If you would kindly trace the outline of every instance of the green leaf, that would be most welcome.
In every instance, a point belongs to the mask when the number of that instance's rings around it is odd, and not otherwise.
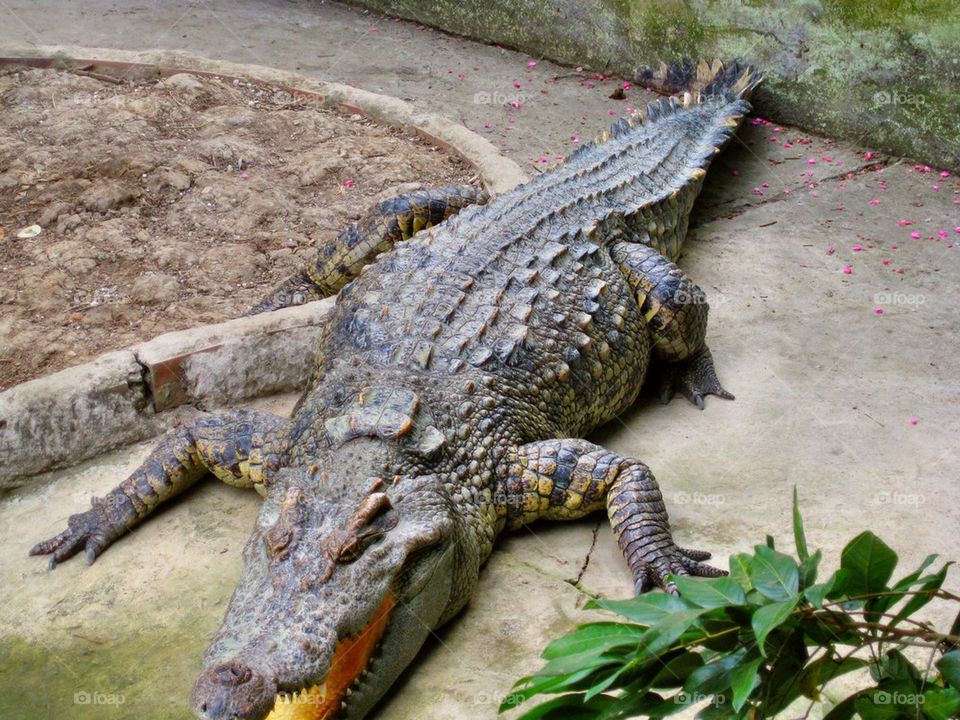
[[[593,651],[597,654],[601,654],[612,648],[625,645],[638,645],[647,629],[636,625],[613,622],[598,622],[583,625],[574,631],[550,643],[541,655],[546,659],[550,660],[564,656]]]
[[[587,667],[571,675],[547,677],[538,675],[523,678],[516,683],[511,692],[501,703],[499,712],[505,712],[518,706],[534,695],[541,694],[559,693],[573,686],[580,680],[588,676],[595,670],[591,667]]]
[[[753,615],[751,619],[751,625],[760,650],[764,652],[765,641],[769,633],[784,623],[790,616],[800,599],[798,594],[789,599],[760,607]]]
[[[836,575],[832,575],[828,580],[823,583],[810,586],[804,590],[804,597],[816,608],[821,608],[825,598],[831,591],[836,580]]]
[[[696,579],[685,576],[677,576],[672,578],[682,596],[689,602],[704,608],[715,608],[736,605],[743,605],[746,601],[744,590],[739,584],[729,577],[723,577],[707,579]]]
[[[803,631],[794,625],[792,631],[771,633],[768,637],[766,648],[767,656],[772,660],[769,669],[764,675],[764,686],[761,692],[763,713],[769,717],[775,717],[801,695],[799,676],[809,660],[809,652],[805,642]]]
[[[791,557],[765,546],[756,546],[756,553],[751,568],[750,579],[757,591],[769,599],[777,601],[783,601],[795,596],[799,589],[799,573],[796,561]]]
[[[691,673],[703,666],[704,662],[702,656],[695,652],[685,651],[668,661],[657,673],[649,683],[650,687],[665,688],[682,687]]]
[[[901,720],[901,709],[886,699],[890,694],[881,690],[874,690],[872,694],[858,697],[854,703],[855,710],[862,720]]]
[[[846,585],[846,591],[849,596],[865,595],[882,591],[891,577],[898,560],[896,553],[887,545],[870,531],[865,531],[853,539],[843,550],[841,556],[841,568],[849,573]]]
[[[921,674],[909,659],[906,658],[899,650],[891,649],[880,660],[880,676],[895,680],[902,680],[914,685],[920,683],[921,679]]]
[[[793,528],[797,555],[801,562],[805,562],[809,557],[802,516],[799,509],[797,488],[794,485],[793,492],[792,512],[793,514]]]
[[[739,553],[729,557],[730,578],[739,584],[745,591],[749,591],[753,589],[753,585],[750,579],[751,571],[753,560],[753,556],[745,553]]]
[[[938,558],[938,554],[929,554],[923,561],[918,569],[896,582],[891,590],[898,591],[908,589],[913,585],[927,568]]]
[[[538,705],[521,716],[518,720],[593,720],[611,704],[614,699],[604,696],[595,697],[590,703],[585,703],[582,694],[568,694],[548,701]]]
[[[800,564],[798,572],[799,576],[799,588],[802,590],[815,584],[817,579],[819,564],[822,558],[822,553],[818,548],[813,555],[809,556],[804,560]]]
[[[960,716],[960,690],[952,687],[946,688],[928,689],[924,694],[924,701],[921,707],[924,716],[932,720],[951,720]]]
[[[754,659],[736,666],[732,671],[731,676],[732,704],[735,711],[739,712],[748,699],[755,685],[759,667],[763,660],[761,656]]]
[[[706,696],[722,692],[731,686],[732,678],[732,672],[744,659],[748,654],[748,650],[745,646],[736,651],[720,657],[694,671],[688,678],[683,687],[686,692],[695,693]]]
[[[585,609],[601,609],[610,611],[642,625],[653,625],[664,617],[677,611],[689,609],[695,607],[678,596],[661,592],[651,592],[625,600],[609,600],[599,599],[587,601]]]
[[[824,716],[823,720],[850,720],[856,712],[855,703],[860,695],[859,693],[848,697],[836,705]]]
[[[921,584],[917,591],[922,594],[912,595],[891,621],[891,625],[895,625],[912,615],[931,601],[934,596],[934,592],[940,589],[946,577],[949,568],[953,563],[952,561],[944,564],[940,571],[934,574],[920,579]]]
[[[937,663],[937,667],[944,679],[946,683],[956,689],[960,690],[960,649],[955,649],[943,655]]]
[[[635,658],[629,662],[635,666],[652,659],[668,648],[704,614],[709,610],[701,609],[678,611],[664,618],[647,630],[639,641]]]
[[[820,688],[834,679],[850,672],[861,669],[871,663],[869,661],[853,657],[849,657],[839,661],[836,657],[824,655],[805,667],[801,673],[799,684],[801,693],[806,697],[813,700],[820,700]]]

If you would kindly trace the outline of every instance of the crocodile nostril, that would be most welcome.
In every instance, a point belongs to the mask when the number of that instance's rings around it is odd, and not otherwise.
[[[254,674],[252,670],[244,664],[237,662],[228,662],[220,665],[210,671],[211,678],[216,684],[235,687],[250,682]]]

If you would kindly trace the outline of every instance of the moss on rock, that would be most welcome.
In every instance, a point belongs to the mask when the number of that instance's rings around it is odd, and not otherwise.
[[[932,0],[793,0],[775,5],[755,0],[465,0],[357,0],[360,4],[469,37],[512,47],[556,61],[631,76],[637,67],[687,57],[743,58],[760,66],[768,80],[756,97],[757,112],[815,131],[956,170],[960,169],[960,124],[957,119],[960,90],[960,6]]]

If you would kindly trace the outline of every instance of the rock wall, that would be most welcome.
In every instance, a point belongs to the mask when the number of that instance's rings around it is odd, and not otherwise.
[[[355,0],[358,4],[475,39],[517,48],[534,56],[630,77],[636,67],[684,57],[745,58],[761,67],[767,79],[754,101],[759,113],[828,136],[841,138],[940,167],[960,170],[960,3],[943,0],[786,0],[772,2],[761,0]]]

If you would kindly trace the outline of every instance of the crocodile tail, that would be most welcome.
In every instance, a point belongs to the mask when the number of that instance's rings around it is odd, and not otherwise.
[[[640,69],[637,73],[637,82],[657,92],[682,98],[685,105],[702,102],[707,99],[720,97],[731,101],[739,99],[748,99],[762,79],[753,66],[737,61],[725,63],[716,58],[713,62],[685,60],[662,64],[656,69]]]

